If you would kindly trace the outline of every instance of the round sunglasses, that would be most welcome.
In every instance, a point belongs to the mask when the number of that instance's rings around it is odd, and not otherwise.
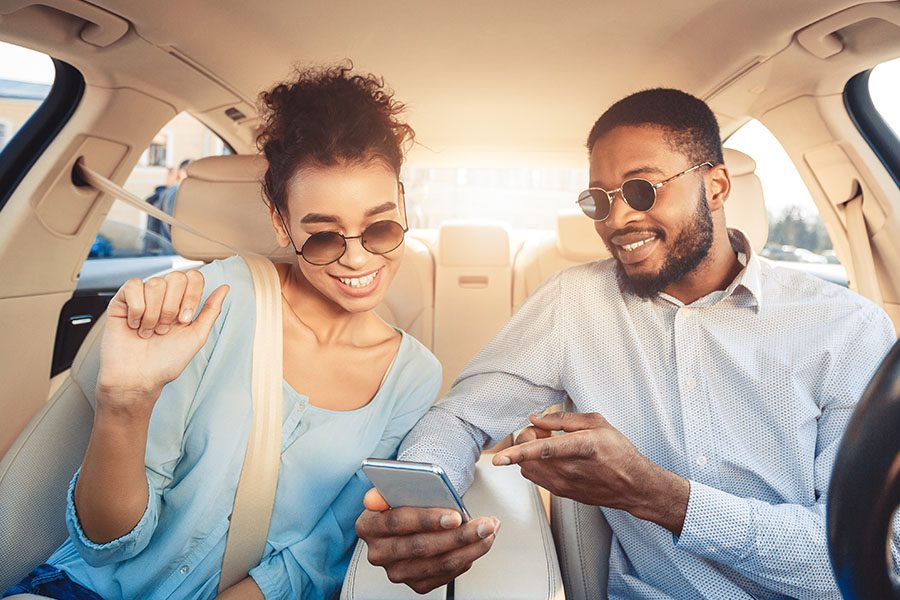
[[[591,187],[585,190],[579,195],[577,203],[586,216],[596,221],[604,221],[609,215],[614,198],[617,193],[621,193],[623,200],[633,209],[643,212],[647,212],[654,206],[657,194],[657,190],[676,179],[703,167],[714,167],[713,163],[707,161],[689,168],[658,183],[654,183],[642,178],[634,178],[624,181],[620,187],[610,191],[597,187]]]
[[[347,240],[359,239],[363,248],[372,254],[383,255],[393,251],[401,245],[409,228],[393,220],[379,220],[369,225],[358,236],[345,236],[340,233],[332,231],[325,231],[316,233],[307,238],[298,250],[284,218],[276,204],[275,209],[287,233],[296,254],[310,264],[317,266],[323,266],[338,261],[347,251]],[[402,208],[402,213],[405,217],[405,197],[403,184],[399,181],[399,197]]]
[[[321,266],[333,263],[341,258],[345,254],[347,247],[347,240],[359,239],[363,248],[373,254],[381,255],[389,253],[400,246],[408,229],[397,222],[392,220],[382,220],[371,224],[362,231],[360,235],[354,236],[345,236],[337,232],[328,231],[315,233],[304,242],[299,250],[295,249],[296,254],[312,265]]]

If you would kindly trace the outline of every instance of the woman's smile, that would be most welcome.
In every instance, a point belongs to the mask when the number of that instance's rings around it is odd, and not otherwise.
[[[346,295],[354,297],[362,297],[367,296],[374,292],[378,287],[381,277],[380,277],[383,267],[363,274],[345,275],[340,276],[336,275],[330,275],[335,282],[339,290]]]

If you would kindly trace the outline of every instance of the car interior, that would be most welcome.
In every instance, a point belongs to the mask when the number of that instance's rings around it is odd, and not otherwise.
[[[726,206],[726,222],[746,233],[756,252],[764,254],[774,219],[756,166],[767,158],[727,146],[729,138],[752,120],[763,124],[783,147],[812,201],[851,288],[882,305],[900,332],[900,144],[868,94],[871,70],[900,56],[900,1],[799,0],[785,4],[703,0],[691,3],[625,2],[497,2],[411,3],[404,0],[252,4],[229,0],[189,0],[176,4],[101,0],[1,0],[0,41],[44,53],[54,60],[56,77],[45,102],[0,152],[0,375],[7,384],[0,391],[0,591],[18,580],[64,540],[65,489],[84,452],[91,426],[97,355],[105,305],[125,278],[207,262],[233,254],[228,248],[173,227],[172,245],[182,261],[103,280],[75,309],[71,304],[90,250],[117,200],[80,180],[75,165],[79,162],[122,186],[163,125],[186,111],[223,140],[231,155],[197,158],[179,187],[172,216],[224,244],[284,262],[296,257],[275,243],[259,180],[267,165],[256,147],[258,93],[288,77],[295,64],[330,64],[350,58],[357,69],[382,75],[407,107],[418,140],[407,158],[416,175],[452,169],[459,181],[479,169],[578,169],[587,185],[585,138],[595,119],[613,102],[636,90],[663,86],[683,89],[706,101],[718,117],[733,188]],[[552,208],[538,229],[496,217],[494,209],[453,218],[430,218],[427,184],[407,187],[408,202],[419,194],[424,218],[407,233],[403,264],[378,314],[429,347],[443,365],[442,394],[472,357],[546,279],[562,269],[611,256],[572,196],[567,205]],[[598,509],[543,494],[511,469],[498,474],[482,459],[475,484],[464,499],[473,511],[501,515],[504,531],[491,553],[447,589],[433,591],[428,598],[605,598],[609,529]],[[368,563],[360,542],[345,581],[342,598],[419,597]],[[900,106],[900,78],[894,81],[893,102]]]

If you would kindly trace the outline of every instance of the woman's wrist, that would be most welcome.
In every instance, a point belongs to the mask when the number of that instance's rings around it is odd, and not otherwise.
[[[125,423],[132,422],[146,422],[149,418],[153,407],[160,394],[161,390],[111,388],[98,386],[96,396],[95,420],[98,418]]]

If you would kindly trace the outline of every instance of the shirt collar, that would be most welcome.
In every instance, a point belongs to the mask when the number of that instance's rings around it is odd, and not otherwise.
[[[760,260],[745,234],[737,229],[728,228],[729,240],[733,249],[737,254],[737,260],[744,266],[735,279],[726,289],[723,297],[727,297],[742,289],[749,294],[749,305],[755,307],[758,312],[762,302],[762,288],[760,274]]]
[[[736,302],[744,306],[753,307],[757,313],[761,306],[762,297],[760,275],[760,262],[745,234],[736,229],[728,229],[729,240],[733,250],[736,252],[738,261],[743,267],[731,283],[723,290],[716,290],[692,303],[691,306],[710,306],[716,304],[726,298],[734,296]],[[684,306],[679,300],[663,292],[659,292],[657,297],[665,301],[679,306]]]

